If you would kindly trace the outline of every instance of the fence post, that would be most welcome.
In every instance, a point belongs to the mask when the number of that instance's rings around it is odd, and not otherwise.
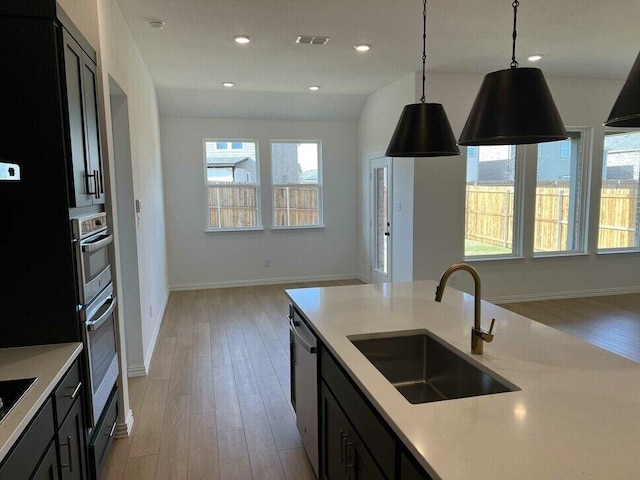
[[[507,187],[505,190],[505,207],[503,225],[503,247],[507,249],[508,241],[508,225],[509,221],[510,201],[510,194]]]
[[[560,251],[562,250],[561,246],[562,242],[562,218],[563,214],[564,194],[564,190],[560,188],[558,195],[558,204],[557,227],[557,232],[556,251]]]

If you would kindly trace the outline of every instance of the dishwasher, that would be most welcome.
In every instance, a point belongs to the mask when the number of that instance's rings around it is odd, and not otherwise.
[[[290,305],[288,318],[290,334],[291,402],[296,414],[296,424],[302,438],[303,445],[317,478],[319,474],[318,427],[317,366],[317,339],[302,317],[296,310],[294,306]]]

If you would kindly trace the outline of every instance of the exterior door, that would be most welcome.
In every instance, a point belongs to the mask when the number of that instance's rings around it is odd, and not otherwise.
[[[392,160],[388,156],[371,160],[371,183],[372,197],[371,208],[372,246],[371,250],[372,256],[371,262],[372,268],[372,274],[371,278],[373,283],[388,283],[392,281],[391,270],[392,255],[391,250],[392,239],[391,235],[392,227],[392,210],[391,206],[392,198]]]

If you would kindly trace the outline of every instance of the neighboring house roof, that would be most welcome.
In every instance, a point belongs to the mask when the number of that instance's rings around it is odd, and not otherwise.
[[[300,182],[303,183],[309,182],[310,183],[317,183],[318,179],[318,171],[319,170],[315,169],[314,170],[310,170],[303,172],[299,175]]]
[[[240,163],[247,161],[253,161],[253,159],[249,157],[243,157],[231,158],[228,156],[224,157],[207,157],[207,165],[213,166],[228,167],[232,167],[236,166]]]

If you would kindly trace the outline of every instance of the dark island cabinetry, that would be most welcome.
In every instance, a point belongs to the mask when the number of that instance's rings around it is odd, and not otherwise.
[[[321,476],[322,480],[334,480],[338,479],[361,480],[395,479],[406,480],[430,480],[431,478],[417,462],[408,450],[345,372],[323,344],[320,349],[320,369],[321,377],[319,391],[320,452]]]

